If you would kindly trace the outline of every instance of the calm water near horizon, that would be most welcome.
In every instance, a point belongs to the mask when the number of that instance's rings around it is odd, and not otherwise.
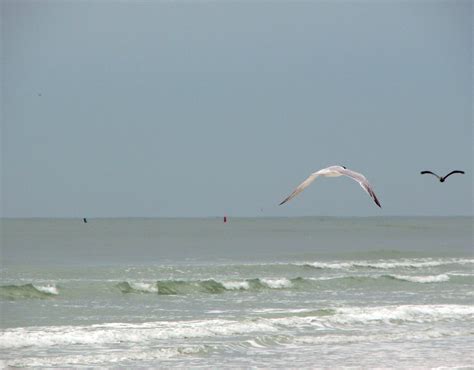
[[[472,367],[474,335],[474,292],[473,217],[393,217],[359,218],[304,217],[300,218],[231,218],[224,224],[221,218],[171,219],[90,219],[84,224],[81,219],[2,219],[0,309],[0,366],[37,367],[152,366],[207,367],[396,367],[401,368]]]

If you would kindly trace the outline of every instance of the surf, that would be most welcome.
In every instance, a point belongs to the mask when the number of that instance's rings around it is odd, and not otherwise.
[[[21,299],[35,298],[44,299],[59,295],[59,291],[56,285],[52,284],[40,285],[29,283],[30,284],[16,285],[8,285],[0,286],[0,299],[12,300]]]

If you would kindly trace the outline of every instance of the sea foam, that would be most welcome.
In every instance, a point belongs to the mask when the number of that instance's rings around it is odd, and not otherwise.
[[[293,286],[292,282],[288,279],[284,278],[278,279],[267,279],[263,278],[265,279],[260,279],[262,283],[266,285],[271,288],[276,289],[289,288]]]
[[[98,366],[106,364],[108,368],[111,364],[118,364],[124,361],[155,361],[164,360],[183,355],[191,355],[204,354],[207,350],[206,346],[190,346],[188,347],[164,348],[149,350],[130,350],[112,351],[107,353],[97,354],[84,354],[60,356],[32,357],[23,357],[8,361],[4,364],[15,367],[58,367],[62,368],[66,367],[85,366]],[[3,368],[1,361],[0,366]]]
[[[218,319],[211,320],[173,321],[150,322],[138,324],[118,323],[84,326],[62,326],[17,328],[7,329],[0,333],[0,348],[9,349],[31,346],[38,347],[49,347],[59,345],[89,345],[119,343],[121,342],[136,343],[183,338],[195,338],[241,334],[264,331],[274,331],[278,330],[269,323],[262,321],[241,321]]]
[[[58,295],[59,293],[58,288],[54,285],[49,284],[47,285],[39,285],[33,284],[34,287],[39,291],[47,294],[54,295]]]
[[[401,322],[430,323],[440,321],[466,321],[474,319],[474,307],[467,305],[404,305],[396,306],[355,307],[323,309],[311,312],[292,312],[276,317],[261,317],[244,320],[216,319],[173,321],[163,321],[134,324],[126,323],[117,323],[83,326],[65,326],[10,328],[4,330],[0,335],[0,348],[9,350],[29,346],[39,348],[56,346],[83,345],[103,345],[126,342],[131,343],[154,343],[159,344],[173,339],[200,338],[222,336],[245,335],[267,333],[284,333],[289,329],[300,327],[311,327],[316,330],[325,330],[333,328],[353,329],[362,325],[380,324],[397,325]]]
[[[250,285],[248,281],[227,281],[229,282],[224,282],[222,283],[226,290],[248,290],[250,287]]]
[[[465,265],[466,264],[474,264],[474,259],[451,258],[435,260],[431,259],[426,259],[417,258],[413,259],[403,259],[395,260],[397,259],[382,260],[366,261],[362,260],[358,261],[347,261],[341,262],[337,261],[329,262],[312,262],[299,264],[305,266],[320,269],[354,269],[358,268],[379,269],[385,269],[408,268],[415,269],[419,268],[434,267],[453,264]]]
[[[156,293],[158,292],[158,288],[156,284],[157,283],[137,282],[122,282],[116,285],[123,293]]]
[[[397,275],[388,275],[388,277],[398,280],[413,282],[418,283],[436,283],[449,281],[450,277],[446,274],[439,274],[441,275],[419,276]]]

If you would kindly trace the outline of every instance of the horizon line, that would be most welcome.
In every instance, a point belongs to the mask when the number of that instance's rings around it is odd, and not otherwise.
[[[32,216],[26,217],[22,216],[8,217],[0,216],[0,220],[29,220],[38,219],[61,220],[73,220],[94,219],[98,220],[103,219],[221,219],[225,216],[229,219],[286,219],[309,218],[341,218],[339,219],[348,218],[410,218],[408,217],[417,218],[473,218],[474,214],[468,215],[461,215],[382,215],[360,216],[351,215],[347,216],[321,215],[284,216],[231,216],[227,215],[217,216],[97,216],[83,217],[67,216],[63,217],[53,216]]]

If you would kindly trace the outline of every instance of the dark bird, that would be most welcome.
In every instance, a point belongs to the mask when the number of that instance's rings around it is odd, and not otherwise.
[[[443,177],[436,174],[430,171],[421,171],[421,174],[431,174],[435,176],[439,179],[440,182],[444,182],[449,176],[456,173],[462,174],[466,173],[464,171],[456,170],[454,170]]]
[[[87,219],[85,218],[83,218],[83,222],[86,223],[87,223]]]

